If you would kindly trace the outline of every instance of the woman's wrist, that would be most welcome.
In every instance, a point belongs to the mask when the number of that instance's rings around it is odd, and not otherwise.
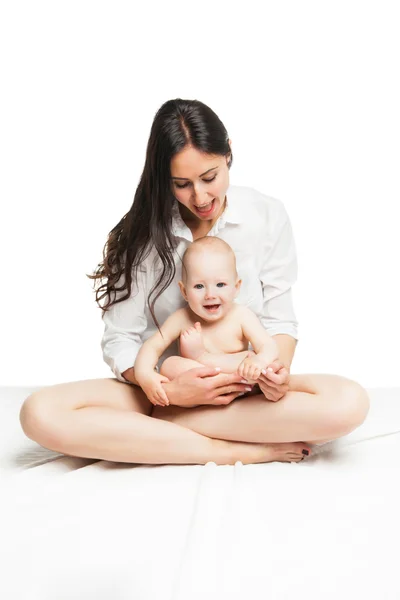
[[[182,408],[194,408],[203,405],[199,403],[191,404],[188,398],[188,394],[183,392],[184,386],[180,385],[181,384],[175,382],[175,380],[170,381],[161,383],[167,395],[169,402],[170,406],[174,405],[178,406]]]
[[[175,391],[173,381],[168,381],[170,382],[164,382],[163,381],[162,386],[166,393],[169,401],[170,406],[175,404],[174,403]]]
[[[122,373],[121,374],[123,378],[127,380],[127,382],[131,383],[138,386],[140,385],[137,380],[136,380],[134,371],[134,367],[130,367],[132,368],[129,368]]]
[[[287,369],[289,371],[292,363],[295,351],[297,344],[297,340],[291,336],[287,334],[275,334],[273,337],[274,341],[277,343],[279,352],[279,359]]]

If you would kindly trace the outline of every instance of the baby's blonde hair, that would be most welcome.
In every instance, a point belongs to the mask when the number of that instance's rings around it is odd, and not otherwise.
[[[205,252],[210,251],[214,253],[217,252],[224,254],[229,254],[232,258],[235,276],[238,277],[235,254],[230,245],[220,238],[213,236],[204,236],[191,243],[184,253],[182,259],[182,275],[183,281],[186,281],[187,275],[187,268],[188,262],[191,256],[196,254],[199,252]]]

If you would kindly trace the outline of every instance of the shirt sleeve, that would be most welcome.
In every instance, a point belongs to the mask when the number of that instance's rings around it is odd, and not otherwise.
[[[278,214],[269,223],[269,229],[264,246],[263,260],[260,275],[263,293],[263,308],[261,318],[261,322],[270,335],[287,334],[298,340],[298,323],[294,311],[291,288],[296,281],[298,268],[296,248],[291,225],[289,217],[282,202],[278,201],[276,205]]]
[[[144,268],[139,268],[137,273],[138,281],[136,286],[134,276],[132,280],[132,291],[130,297],[113,305],[104,313],[103,320],[105,328],[101,343],[104,360],[109,366],[118,380],[127,383],[127,380],[121,375],[125,370],[133,366],[137,355],[142,345],[142,336],[146,329],[147,323],[145,308],[146,272]],[[124,280],[123,274],[116,285],[120,286],[120,282]],[[117,297],[122,294],[117,291]],[[125,295],[127,290],[122,293]]]

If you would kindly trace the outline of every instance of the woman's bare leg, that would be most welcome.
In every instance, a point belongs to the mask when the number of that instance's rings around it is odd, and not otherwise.
[[[200,362],[177,356],[171,356],[164,361],[159,372],[166,376],[171,380],[189,369],[203,365]],[[181,418],[179,410],[172,410],[162,413],[153,409],[152,417],[182,424]],[[299,379],[292,379],[291,385],[293,389],[291,391],[301,392],[306,393],[317,393],[317,387],[314,387],[312,392],[310,388],[310,383],[303,379],[303,383],[299,383]],[[311,445],[317,445],[331,441],[345,434],[335,435],[328,438],[308,440],[307,443]],[[197,417],[190,413],[190,418],[185,420],[185,426],[188,427],[193,418],[197,421]],[[216,361],[215,363],[208,366],[217,366]],[[204,410],[201,412],[204,420]],[[233,436],[238,435],[232,432]],[[338,394],[341,390],[336,390]],[[208,407],[201,406],[203,409]],[[260,401],[260,396],[257,400]],[[297,378],[298,376],[291,376]]]
[[[24,401],[20,413],[22,429],[28,437],[44,447],[68,455],[122,462],[153,464],[204,464],[210,461],[220,464],[234,464],[238,459],[245,464],[275,461],[298,461],[302,458],[301,450],[305,444],[287,444],[285,449],[278,449],[270,444],[253,444],[212,439],[180,425],[155,419],[150,416],[153,406],[139,387],[121,382],[116,379],[94,379],[49,386],[35,392]]]
[[[261,394],[250,396],[235,400],[228,405],[214,406],[200,406],[190,410],[172,405],[164,408],[154,407],[152,414],[154,418],[168,421],[182,425],[204,435],[219,439],[253,442],[292,442],[302,440],[311,445],[331,440],[348,434],[364,421],[369,409],[369,398],[364,388],[356,382],[338,375],[308,374],[306,375],[291,375],[289,389],[285,396],[276,402],[269,401]]]

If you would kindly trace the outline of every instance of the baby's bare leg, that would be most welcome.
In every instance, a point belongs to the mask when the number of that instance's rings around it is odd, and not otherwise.
[[[166,359],[162,364],[159,371],[161,375],[168,377],[168,379],[173,380],[181,374],[191,369],[204,366],[203,364],[195,360],[190,359],[177,356],[171,356]]]
[[[243,360],[249,355],[255,353],[248,350],[234,353],[211,353],[207,351],[204,345],[202,332],[200,324],[196,322],[195,326],[183,331],[180,337],[180,350],[181,356],[185,359],[189,359],[197,362],[201,364],[195,366],[202,366],[221,367],[221,372],[229,374],[235,373]]]
[[[242,361],[249,353],[249,351],[243,351],[232,354],[216,354],[206,353],[197,360],[190,359],[178,356],[172,356],[166,359],[162,364],[160,370],[160,374],[166,376],[171,380],[175,378],[186,371],[196,367],[207,366],[216,367],[220,367],[222,373],[230,374],[235,372]]]
[[[244,351],[230,354],[222,353],[214,354],[206,352],[197,359],[203,366],[219,367],[221,368],[221,372],[229,374],[236,372],[239,366],[244,359],[249,355],[250,351]]]

